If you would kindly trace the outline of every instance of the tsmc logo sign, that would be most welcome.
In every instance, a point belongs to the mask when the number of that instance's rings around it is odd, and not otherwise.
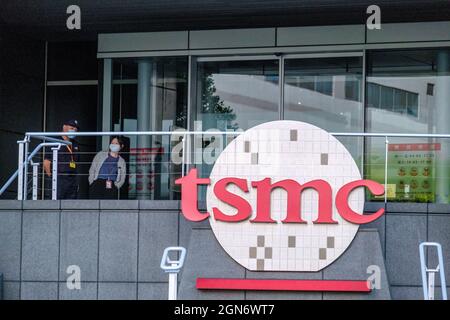
[[[273,121],[251,128],[232,141],[219,156],[208,178],[199,178],[197,169],[193,169],[184,177],[175,182],[181,185],[182,197],[182,212],[187,220],[200,221],[209,218],[212,229],[219,243],[232,258],[247,269],[259,271],[319,271],[333,262],[348,248],[357,233],[359,226],[376,220],[384,213],[384,208],[371,215],[363,215],[364,187],[375,195],[384,195],[384,186],[374,181],[361,179],[360,172],[348,150],[335,138],[324,130],[306,123],[294,121]],[[207,212],[199,212],[197,205],[199,185],[207,185]]]

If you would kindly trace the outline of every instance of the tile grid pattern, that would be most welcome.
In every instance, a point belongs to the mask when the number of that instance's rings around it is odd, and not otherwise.
[[[445,249],[450,247],[450,241],[448,236],[450,228],[450,205],[396,203],[388,203],[386,215],[376,222],[361,228],[375,228],[379,232],[383,250],[387,252],[385,259],[391,294],[394,299],[422,299],[421,282],[419,270],[418,243],[425,241],[435,241],[441,243]],[[39,215],[43,220],[45,215],[52,215],[51,211],[58,209],[44,208],[35,209],[28,205],[26,210],[16,205],[17,201],[4,200],[0,202],[0,243],[10,243],[10,246],[0,246],[0,272],[4,274],[3,293],[4,299],[19,299],[21,283],[23,290],[23,298],[33,299],[56,298],[56,281],[45,281],[39,276],[38,269],[35,264],[38,261],[33,258],[31,266],[28,256],[31,252],[27,251],[21,254],[22,246],[30,245],[25,238],[22,243],[21,235],[40,231],[33,228],[26,222],[23,229],[21,216],[25,214],[25,220],[29,220],[29,210],[39,210]],[[167,299],[167,283],[163,281],[143,281],[141,278],[137,284],[140,299],[152,298],[157,299]],[[80,295],[69,294],[65,288],[65,281],[60,282],[60,299],[81,299],[85,297],[95,299],[97,294],[96,286],[98,277],[94,275],[91,281],[83,282]],[[181,217],[180,236],[180,243],[189,249],[185,223]],[[25,281],[20,281],[20,268],[24,270],[32,268],[35,274],[31,276]],[[370,213],[374,212],[382,206],[382,203],[366,203],[366,211]],[[322,275],[342,264],[356,264],[341,259],[324,271]],[[116,282],[109,285],[115,285],[119,288],[136,287],[136,283]],[[153,271],[140,269],[139,273],[158,275],[160,271],[156,267]],[[199,265],[211,262],[210,254],[203,254],[206,259],[198,261]],[[171,214],[180,215],[178,211],[173,213],[167,212],[161,215],[153,224]],[[86,240],[88,246],[96,246],[97,240]],[[107,288],[103,286],[101,297],[109,299],[104,293]],[[149,242],[144,238],[140,238],[140,246]],[[67,213],[67,209],[61,209],[62,214],[71,216],[71,212]],[[290,275],[279,272],[279,278],[285,278]],[[271,293],[270,298],[283,297],[283,294],[278,295]],[[445,256],[445,266],[450,265],[449,257]],[[123,214],[130,218],[125,207],[122,207]],[[172,243],[169,237],[162,245],[167,245]],[[95,263],[95,259],[85,258],[88,263]],[[222,250],[214,245],[212,253]],[[92,213],[99,212],[98,207],[92,207]],[[159,252],[153,246],[147,252]],[[450,268],[446,268],[447,278],[450,278]],[[83,206],[87,201],[79,201],[78,206]],[[140,211],[141,217],[150,214],[146,212]],[[63,218],[62,223],[62,230],[64,230],[66,223]],[[53,227],[49,227],[47,233],[52,233]],[[127,290],[130,298],[136,296]],[[248,293],[247,297],[251,298],[256,296]],[[85,228],[77,230],[83,234]],[[218,265],[225,265],[222,261],[218,261]],[[264,273],[258,273],[257,277],[262,277]],[[430,260],[430,266],[436,262]],[[271,273],[267,274],[271,276],[278,277]],[[229,277],[240,277],[234,274]],[[38,206],[39,201],[32,204]],[[130,206],[129,211],[136,208]],[[216,242],[213,235],[211,241]],[[205,223],[204,229],[210,224]],[[140,225],[146,222],[141,220]],[[73,250],[69,248],[61,250]],[[23,255],[23,263],[20,262]],[[48,259],[48,263],[54,259]],[[247,275],[252,273],[247,271]]]
[[[271,176],[272,182],[287,179],[293,179],[301,183],[317,179],[322,179],[330,183],[334,192],[347,182],[361,179],[359,171],[352,157],[341,143],[323,130],[305,123],[286,121],[274,121],[252,128],[231,142],[218,158],[210,176],[212,182],[208,189],[208,211],[212,212],[212,207],[217,207],[227,214],[234,215],[235,209],[220,201],[213,195],[212,190],[215,182],[226,177],[236,177],[255,182]],[[311,221],[316,220],[318,196],[316,192],[307,188],[302,195],[302,219],[309,221],[307,225],[281,224],[253,224],[247,221],[236,224],[216,221],[210,217],[211,226],[219,242],[234,259],[249,270],[282,271],[319,271],[342,254],[353,239],[358,229],[357,225],[349,223],[341,218],[333,207],[333,218],[338,221],[339,225],[318,225],[312,226]],[[271,210],[273,220],[280,221],[285,217],[287,196],[281,189],[275,189],[272,193]],[[364,201],[364,190],[356,190],[350,197],[350,205],[356,212],[362,212]],[[244,198],[256,209],[256,193],[253,188],[246,194],[234,185],[230,185],[228,189]],[[289,237],[296,237],[296,246],[289,246]],[[264,237],[264,246],[258,246],[259,237]]]

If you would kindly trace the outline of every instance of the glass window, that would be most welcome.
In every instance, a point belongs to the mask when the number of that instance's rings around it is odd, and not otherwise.
[[[113,76],[112,127],[114,131],[171,131],[181,128],[187,128],[187,57],[164,57],[162,58],[123,59],[114,59],[113,70]],[[168,135],[143,138],[135,136],[126,137],[126,146],[122,155],[126,161],[129,175],[124,186],[120,191],[120,198],[125,199],[176,199],[180,198],[179,189],[173,182],[181,175],[181,166],[170,159],[174,143]]]
[[[296,59],[285,59],[284,108],[285,119],[304,121],[318,126],[326,130],[335,132],[339,131],[354,132],[362,131],[362,105],[360,99],[360,93],[362,74],[362,62],[360,57],[346,57],[340,58]]]
[[[279,84],[279,65],[278,60],[258,60],[254,61],[229,61],[199,62],[197,72],[196,118],[193,128],[197,131],[205,131],[209,129],[216,129],[222,131],[230,131],[245,130],[262,123],[279,119],[279,99],[280,95]],[[205,177],[209,175],[213,165],[210,161],[205,161],[204,155],[209,152],[209,146],[217,138],[204,136],[200,146],[194,146],[194,160],[201,176]],[[206,195],[206,187],[200,187],[199,199],[203,200]],[[228,139],[222,138],[221,147],[224,148],[227,142],[231,141],[232,137],[228,135]],[[219,155],[214,152],[214,156]]]
[[[373,51],[368,53],[367,92],[366,127],[368,132],[422,134],[450,132],[450,109],[448,105],[450,98],[450,51],[446,49],[422,49],[418,50]],[[388,197],[389,201],[449,202],[450,176],[450,164],[448,160],[449,145],[446,139],[413,138],[389,138],[388,167]],[[366,174],[370,178],[384,183],[384,161],[385,146],[384,139],[371,138],[367,140]],[[377,85],[381,87],[381,108],[377,107],[378,99],[374,89]]]
[[[418,115],[418,94],[412,93],[407,93],[407,114],[411,116],[417,117]]]
[[[367,101],[367,106],[373,108],[380,108],[380,91],[381,87],[380,86],[373,83],[368,83],[367,86]]]
[[[339,57],[337,58],[285,59],[284,108],[284,118],[288,120],[296,120],[310,123],[330,132],[363,132],[363,108],[361,100],[362,66],[362,57]],[[349,149],[358,165],[362,163],[362,138],[340,137],[338,139]]]
[[[346,99],[347,99],[355,101],[360,101],[361,89],[361,80],[353,76],[347,76],[345,83],[346,94],[345,95]]]
[[[322,76],[317,76],[316,79],[316,91],[327,95],[332,96],[333,92],[333,86],[332,88],[333,81],[331,76],[324,75]]]
[[[315,77],[313,76],[300,76],[296,77],[292,77],[288,79],[285,79],[285,83],[289,83],[291,85],[295,86],[312,91],[314,91],[316,86],[315,85]]]
[[[407,93],[406,91],[397,89],[394,89],[394,106],[393,111],[401,114],[406,113]]]
[[[204,130],[212,128],[223,130],[247,129],[262,123],[278,119],[279,92],[278,79],[278,60],[261,61],[234,61],[198,62],[196,121],[195,129],[199,131],[200,127]]]
[[[138,74],[138,66],[135,59],[115,59],[113,62],[113,79],[118,80],[137,80]]]
[[[380,108],[385,110],[392,111],[393,111],[394,99],[394,89],[390,87],[384,86],[380,86]]]

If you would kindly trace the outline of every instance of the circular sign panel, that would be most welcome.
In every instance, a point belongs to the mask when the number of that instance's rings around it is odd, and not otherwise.
[[[318,218],[319,194],[315,189],[307,188],[297,195],[301,201],[301,218],[307,223],[282,223],[287,214],[288,192],[282,188],[276,188],[271,191],[270,212],[273,223],[258,223],[250,221],[256,216],[257,201],[257,188],[252,188],[249,182],[249,191],[245,192],[235,185],[229,183],[227,190],[243,198],[252,206],[252,217],[242,222],[232,223],[215,220],[214,215],[209,216],[211,227],[217,239],[226,252],[236,261],[247,269],[257,271],[319,271],[337,259],[351,243],[360,227],[343,219],[337,211],[336,206],[332,203],[332,218],[338,223],[330,224],[312,223]],[[310,124],[294,121],[274,121],[259,125],[248,130],[232,141],[219,156],[210,175],[211,182],[207,190],[207,208],[210,213],[214,207],[220,209],[224,214],[232,216],[236,214],[235,208],[217,199],[214,195],[214,184],[223,178],[232,177],[241,178],[250,181],[258,181],[268,178],[274,183],[288,179],[296,181],[301,185],[313,180],[324,180],[331,186],[334,200],[337,191],[344,185],[352,181],[361,180],[361,174],[349,151],[334,137],[327,132]],[[358,188],[349,195],[348,203],[352,210],[362,213],[364,202],[364,189]]]

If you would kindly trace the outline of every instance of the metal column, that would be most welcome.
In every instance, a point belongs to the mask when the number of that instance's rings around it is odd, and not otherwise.
[[[138,61],[138,76],[137,109],[137,131],[150,131],[151,117],[151,96],[152,62],[147,59]],[[145,194],[151,181],[149,175],[151,167],[149,163],[138,163],[136,167],[138,172],[142,175],[142,191],[137,191],[137,199],[146,199]],[[139,152],[151,147],[151,137],[147,135],[141,135],[137,137],[137,149],[138,147],[137,157],[139,157]]]

